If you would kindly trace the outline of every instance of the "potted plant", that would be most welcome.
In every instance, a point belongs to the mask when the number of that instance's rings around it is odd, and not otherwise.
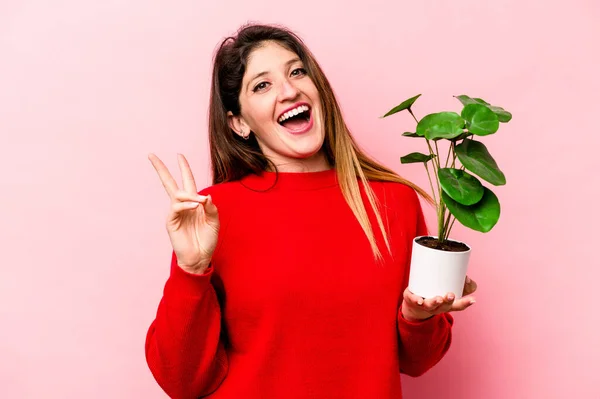
[[[491,105],[484,100],[463,95],[455,96],[463,105],[461,113],[443,112],[428,114],[419,121],[411,110],[420,94],[403,102],[386,113],[382,118],[407,110],[417,122],[416,132],[405,132],[402,136],[424,140],[429,153],[414,152],[401,157],[401,163],[424,163],[437,213],[437,236],[420,236],[413,239],[409,283],[409,289],[417,295],[428,298],[453,292],[458,300],[462,295],[471,249],[469,245],[450,238],[450,233],[456,220],[468,228],[481,232],[489,232],[496,224],[500,216],[500,205],[497,197],[489,188],[484,186],[479,178],[495,186],[500,186],[506,183],[504,174],[479,138],[496,133],[501,123],[508,123],[513,116],[501,107]],[[440,158],[446,153],[445,159]]]

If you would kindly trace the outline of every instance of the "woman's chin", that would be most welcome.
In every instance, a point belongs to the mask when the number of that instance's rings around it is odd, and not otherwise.
[[[300,140],[290,143],[289,146],[293,153],[297,154],[298,157],[307,158],[311,157],[317,154],[321,149],[323,145],[323,141],[322,137],[317,134],[313,134],[310,136],[305,137],[305,140]]]

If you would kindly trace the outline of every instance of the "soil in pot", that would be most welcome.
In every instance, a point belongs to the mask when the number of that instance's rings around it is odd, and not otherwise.
[[[417,243],[426,247],[439,250],[451,252],[464,252],[469,250],[469,248],[466,244],[450,240],[446,240],[446,241],[442,243],[438,242],[436,238],[428,236],[420,238],[416,240]]]

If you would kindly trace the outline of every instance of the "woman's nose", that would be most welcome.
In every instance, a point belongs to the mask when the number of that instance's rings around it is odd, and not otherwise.
[[[299,91],[298,90],[290,81],[286,80],[284,80],[281,85],[280,88],[280,92],[279,94],[280,100],[287,100],[292,99],[298,96]]]

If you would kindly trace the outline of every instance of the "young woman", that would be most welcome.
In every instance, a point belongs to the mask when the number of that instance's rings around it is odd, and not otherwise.
[[[296,35],[284,28],[249,24],[224,41],[215,55],[211,93],[209,123],[213,185],[199,192],[185,157],[178,155],[183,184],[180,188],[163,163],[152,153],[149,157],[172,201],[166,227],[173,247],[171,269],[157,313],[146,338],[146,360],[157,382],[171,398],[260,399],[402,398],[400,372],[417,377],[435,365],[449,349],[453,319],[449,312],[464,310],[473,303],[471,296],[456,300],[452,295],[423,299],[407,290],[412,239],[427,232],[417,193],[429,200],[425,192],[365,155],[357,146],[345,123],[331,86],[310,51]],[[465,287],[466,296],[475,290],[475,283],[469,280]]]

